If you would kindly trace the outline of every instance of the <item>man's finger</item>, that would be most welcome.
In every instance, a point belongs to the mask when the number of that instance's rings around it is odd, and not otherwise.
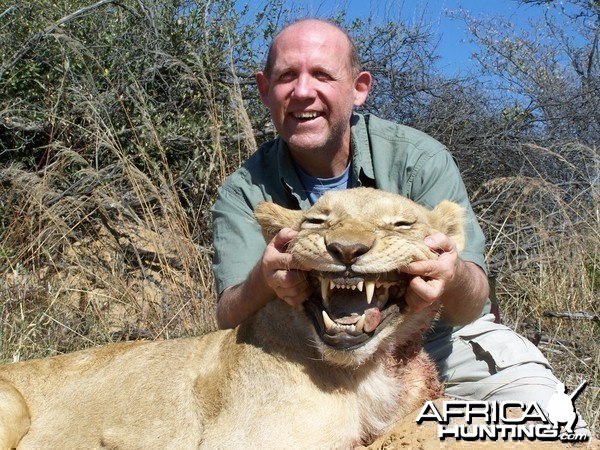
[[[281,271],[277,274],[281,276],[280,281],[281,284],[275,290],[275,292],[278,296],[280,298],[290,305],[295,306],[304,302],[310,294],[310,288],[305,272],[292,270],[293,271]]]
[[[290,241],[296,236],[298,232],[289,228],[284,228],[276,235],[271,242],[274,247],[281,252],[285,252]]]
[[[423,276],[428,277],[435,275],[438,271],[438,264],[439,264],[437,260],[424,260],[420,261],[415,261],[400,269],[401,272],[410,274]]]
[[[438,254],[446,252],[450,252],[456,249],[454,242],[449,237],[442,233],[438,232],[426,237],[424,240],[425,244],[433,251]]]
[[[305,272],[298,270],[279,270],[274,274],[274,278],[278,286],[286,289],[293,288],[300,285],[307,283]]]
[[[290,254],[286,253],[288,244],[298,233],[298,232],[289,228],[284,228],[272,239],[271,244],[279,254],[277,258],[278,260],[276,269],[287,270],[302,270],[306,271],[307,269],[294,259]]]
[[[405,296],[405,300],[411,311],[418,311],[428,306],[428,303],[420,297],[412,290],[407,292]]]
[[[427,280],[427,281],[420,277],[414,277],[410,282],[410,287],[413,292],[423,301],[427,303],[431,303],[439,298],[441,294],[441,290],[443,289],[443,283],[437,280]]]

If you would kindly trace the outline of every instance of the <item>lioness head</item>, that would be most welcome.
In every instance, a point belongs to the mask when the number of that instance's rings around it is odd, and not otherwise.
[[[257,206],[255,213],[266,239],[270,239],[282,228],[287,227],[299,231],[288,247],[288,252],[310,271],[309,276],[314,288],[313,294],[304,304],[304,309],[311,319],[317,336],[315,340],[326,357],[333,359],[340,350],[346,353],[360,350],[366,358],[379,347],[381,341],[392,335],[397,341],[399,332],[408,338],[427,330],[438,306],[416,312],[410,311],[403,299],[408,276],[398,270],[416,260],[432,259],[437,257],[424,242],[424,238],[438,230],[453,239],[460,251],[464,245],[463,224],[463,209],[455,203],[444,201],[431,211],[402,196],[369,188],[359,188],[348,190],[328,192],[308,211],[291,211],[272,203],[263,203]]]

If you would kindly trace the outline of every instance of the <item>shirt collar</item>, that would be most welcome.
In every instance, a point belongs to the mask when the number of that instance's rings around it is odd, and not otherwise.
[[[296,199],[298,206],[302,209],[308,209],[311,205],[304,188],[295,169],[293,160],[286,143],[278,136],[277,141],[278,172],[280,175],[280,180],[288,195],[292,196]]]
[[[370,148],[369,137],[367,127],[368,116],[354,113],[351,118],[351,134],[352,156],[353,174],[354,186],[375,186],[375,180]]]

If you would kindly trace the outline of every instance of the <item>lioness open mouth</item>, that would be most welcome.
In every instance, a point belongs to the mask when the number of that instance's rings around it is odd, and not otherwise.
[[[365,344],[382,329],[390,318],[404,309],[405,305],[404,297],[407,276],[395,271],[382,274],[360,274],[346,271],[341,273],[323,272],[312,272],[311,277],[314,288],[313,294],[305,304],[308,313],[313,320],[316,329],[323,342],[332,347],[349,350]]]

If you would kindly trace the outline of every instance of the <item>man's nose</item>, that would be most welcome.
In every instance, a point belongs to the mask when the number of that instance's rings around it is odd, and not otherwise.
[[[307,74],[302,74],[297,78],[296,83],[294,87],[293,93],[294,97],[301,99],[310,98],[315,96],[314,78]]]

